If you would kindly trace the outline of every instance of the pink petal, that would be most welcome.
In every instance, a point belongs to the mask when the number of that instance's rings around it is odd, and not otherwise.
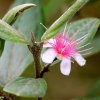
[[[52,45],[50,45],[55,43],[55,39],[50,39],[45,43],[44,43],[43,47],[52,47]]]
[[[60,69],[61,73],[65,75],[69,75],[71,70],[71,60],[68,58],[64,58],[61,63],[60,65]]]
[[[48,63],[52,63],[55,58],[57,55],[57,54],[54,49],[49,49],[45,51],[41,56],[41,57],[43,61],[43,62]]]
[[[86,61],[82,56],[81,54],[77,53],[73,56],[73,57],[80,66],[84,66],[86,62]]]

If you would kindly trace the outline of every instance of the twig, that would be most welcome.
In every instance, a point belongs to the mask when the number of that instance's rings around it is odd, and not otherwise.
[[[43,69],[40,74],[41,79],[43,77],[45,73],[50,71],[49,68],[51,64],[46,64],[43,68]]]

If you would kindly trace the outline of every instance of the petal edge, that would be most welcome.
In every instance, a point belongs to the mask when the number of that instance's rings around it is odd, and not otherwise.
[[[73,56],[73,57],[77,63],[81,66],[84,66],[86,64],[86,60],[83,58],[81,54],[77,53]]]
[[[52,63],[53,61],[57,55],[57,54],[54,49],[49,49],[45,51],[41,56],[43,62],[48,63]]]
[[[60,66],[60,70],[63,75],[69,75],[71,70],[71,60],[68,58],[64,58],[61,62]]]

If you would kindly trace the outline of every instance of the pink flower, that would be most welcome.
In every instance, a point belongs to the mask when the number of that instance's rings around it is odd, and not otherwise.
[[[48,63],[52,63],[55,58],[59,58],[57,59],[61,60],[60,69],[61,73],[65,75],[69,75],[71,70],[71,61],[74,57],[74,59],[80,66],[84,66],[86,62],[86,61],[80,53],[79,49],[82,47],[80,47],[79,46],[79,42],[83,40],[82,39],[86,36],[81,37],[80,39],[74,40],[74,36],[75,38],[74,34],[72,37],[67,36],[63,34],[59,34],[53,38],[49,40],[44,43],[44,47],[48,47],[50,48],[46,50],[41,56],[41,57],[43,61],[43,62]],[[83,47],[85,46],[81,46]]]

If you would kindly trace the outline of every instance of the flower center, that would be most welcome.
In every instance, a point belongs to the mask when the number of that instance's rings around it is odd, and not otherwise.
[[[63,35],[61,35],[54,38],[54,41],[55,39],[54,43],[51,44],[52,46],[58,54],[58,57],[62,58],[63,57],[68,57],[73,56],[74,52],[75,54],[76,48],[77,43],[75,41],[71,41],[70,38],[67,38]],[[50,43],[49,42],[49,44],[50,44]]]

